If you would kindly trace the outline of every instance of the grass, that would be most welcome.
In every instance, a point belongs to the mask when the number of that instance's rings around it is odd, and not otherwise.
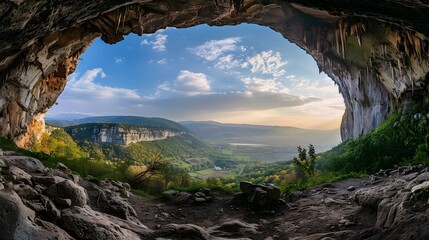
[[[159,198],[159,196],[157,196],[153,195],[141,190],[135,189],[131,189],[131,193],[132,193],[139,196],[143,197],[147,199],[154,200],[158,200]]]
[[[368,176],[368,174],[364,173],[351,172],[351,173],[326,172],[325,172],[323,172],[304,180],[300,180],[294,183],[288,183],[280,187],[282,191],[283,195],[287,196],[288,195],[292,192],[297,191],[301,191],[321,184],[338,181],[351,178],[360,178]]]

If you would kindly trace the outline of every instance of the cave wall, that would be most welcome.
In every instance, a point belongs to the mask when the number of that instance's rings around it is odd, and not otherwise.
[[[429,45],[426,37],[429,31],[425,24],[428,6],[419,1],[409,0],[377,1],[306,1],[257,1],[245,0],[239,8],[235,8],[226,1],[219,0],[217,5],[212,1],[197,0],[179,1],[168,0],[78,1],[54,1],[44,0],[34,1],[11,0],[0,3],[0,79],[0,135],[14,139],[22,147],[37,135],[37,130],[43,123],[43,115],[54,104],[66,85],[68,75],[74,71],[80,55],[97,36],[110,45],[123,40],[123,36],[131,33],[144,34],[168,27],[183,28],[201,24],[218,25],[233,25],[241,23],[253,23],[270,27],[303,49],[315,59],[320,69],[329,75],[338,86],[345,102],[346,108],[341,127],[342,139],[346,140],[367,133],[383,122],[391,113],[399,108],[416,94],[427,95],[426,76],[429,71]],[[383,6],[391,10],[386,11]]]

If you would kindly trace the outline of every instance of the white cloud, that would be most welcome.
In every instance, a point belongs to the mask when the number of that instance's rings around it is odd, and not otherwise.
[[[114,60],[115,58],[115,63],[118,64],[123,63],[125,59],[124,57],[115,57]]]
[[[210,93],[211,88],[210,83],[207,77],[204,73],[199,73],[191,72],[187,70],[183,70],[179,72],[179,73],[173,84],[166,82],[160,85],[159,88],[160,90],[176,92],[185,94],[189,96],[204,94]]]
[[[163,52],[167,50],[166,47],[168,35],[158,33],[156,34],[155,35],[155,40],[151,41],[149,41],[146,39],[142,40],[140,44],[143,45],[148,45],[152,46],[152,49],[158,52]]]
[[[92,98],[102,99],[113,98],[119,96],[122,98],[132,98],[136,99],[140,98],[136,90],[134,90],[123,88],[117,88],[106,86],[101,85],[94,82],[94,81],[99,75],[102,79],[106,76],[101,68],[96,68],[91,70],[86,71],[80,78],[77,78],[77,75],[75,74],[70,75],[70,79],[66,89],[65,90],[65,94],[74,95],[78,95],[82,94],[79,99]]]
[[[220,57],[215,65],[216,68],[223,69],[230,69],[236,67],[237,67],[241,64],[240,63],[238,60],[234,60],[233,56],[232,54],[228,54],[228,55]]]
[[[168,61],[164,58],[162,59],[161,59],[158,61],[156,62],[159,64],[166,64],[167,62]]]
[[[278,77],[282,75],[287,72],[282,68],[287,64],[287,61],[283,61],[281,56],[279,52],[274,52],[271,50],[269,51],[263,51],[260,53],[255,55],[255,56],[247,58],[247,62],[251,65],[251,72],[255,73],[268,74],[269,74],[275,77]]]
[[[238,48],[237,43],[241,41],[241,38],[237,37],[230,37],[232,38],[228,38],[220,40],[212,40],[208,41],[203,44],[196,47],[190,49],[191,52],[196,55],[209,61],[212,61],[217,59],[222,55],[227,52],[235,51]]]
[[[289,92],[289,91],[284,85],[277,81],[278,80],[274,78],[268,79],[264,79],[253,77],[251,78],[245,78],[241,79],[245,86],[246,90],[253,93],[254,92],[269,92],[274,93],[285,94]]]

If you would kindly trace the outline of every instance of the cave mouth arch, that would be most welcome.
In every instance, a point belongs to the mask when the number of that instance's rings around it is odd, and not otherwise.
[[[47,112],[46,118],[56,118],[55,113],[79,113],[83,115],[109,116],[114,115],[135,115],[161,117],[177,121],[215,121],[229,123],[286,126],[324,130],[338,129],[344,109],[343,97],[338,93],[338,87],[324,74],[319,73],[316,62],[300,48],[284,39],[281,35],[265,27],[249,24],[235,26],[212,27],[204,25],[183,29],[170,28],[140,37],[136,35],[128,36],[122,41],[110,46],[98,39],[82,54],[76,70],[69,78],[67,85],[54,106]]]
[[[147,1],[126,2],[119,4],[114,1],[94,1],[79,5],[71,2],[54,4],[43,4],[35,5],[29,2],[9,2],[1,3],[1,9],[8,9],[9,15],[1,20],[4,27],[0,31],[5,38],[0,41],[1,50],[0,75],[2,96],[0,103],[2,128],[0,135],[15,138],[17,142],[24,142],[29,129],[38,127],[37,121],[42,113],[46,112],[54,103],[66,84],[68,74],[74,71],[79,56],[97,36],[107,43],[112,44],[122,40],[123,36],[132,32],[138,34],[151,33],[169,26],[183,28],[205,23],[211,25],[232,25],[240,23],[252,23],[270,27],[303,49],[315,59],[321,71],[325,72],[338,85],[347,109],[342,119],[341,134],[343,139],[350,139],[369,132],[384,121],[400,104],[399,100],[402,93],[418,85],[429,70],[428,58],[429,46],[425,35],[429,32],[424,23],[427,18],[424,6],[417,5],[406,14],[396,17],[383,10],[384,4],[377,5],[369,4],[370,8],[361,8],[367,3],[363,1],[356,5],[334,0],[329,6],[304,1],[300,4],[286,1],[245,1],[238,11],[232,8],[227,1],[222,1],[216,6],[210,1],[174,2],[166,0],[157,2]],[[390,10],[402,8],[402,3],[388,3]],[[397,25],[387,25],[385,21],[390,21]]]

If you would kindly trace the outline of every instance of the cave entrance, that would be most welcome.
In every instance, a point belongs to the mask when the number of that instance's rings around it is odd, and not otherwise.
[[[297,46],[284,39],[280,34],[269,28],[253,24],[243,24],[236,26],[211,27],[204,25],[183,29],[170,28],[140,37],[136,35],[127,36],[125,40],[110,46],[98,39],[83,54],[76,70],[69,78],[69,82],[55,105],[47,114],[47,119],[71,120],[88,116],[109,116],[116,115],[154,117],[159,117],[179,121],[214,121],[224,123],[281,126],[309,129],[315,132],[291,133],[270,144],[289,148],[288,155],[294,154],[296,146],[311,143],[315,144],[318,151],[328,150],[340,142],[339,126],[344,110],[344,103],[336,85],[329,77],[319,71],[314,59]],[[234,144],[267,144],[261,136],[259,139],[243,140],[230,140]],[[284,159],[284,150],[273,158],[277,160]]]
[[[76,113],[86,115],[129,115],[163,117],[177,121],[206,121],[210,120],[229,123],[287,126],[302,128],[325,130],[338,128],[344,111],[344,104],[337,87],[331,79],[319,70],[314,59],[297,46],[284,39],[280,34],[268,28],[252,24],[243,24],[236,26],[211,27],[204,25],[184,29],[168,28],[149,35],[138,36],[134,35],[127,36],[125,40],[109,46],[98,38],[81,57],[76,71],[69,78],[69,82],[64,91],[57,101],[58,105],[49,110],[48,117],[66,113]]]

